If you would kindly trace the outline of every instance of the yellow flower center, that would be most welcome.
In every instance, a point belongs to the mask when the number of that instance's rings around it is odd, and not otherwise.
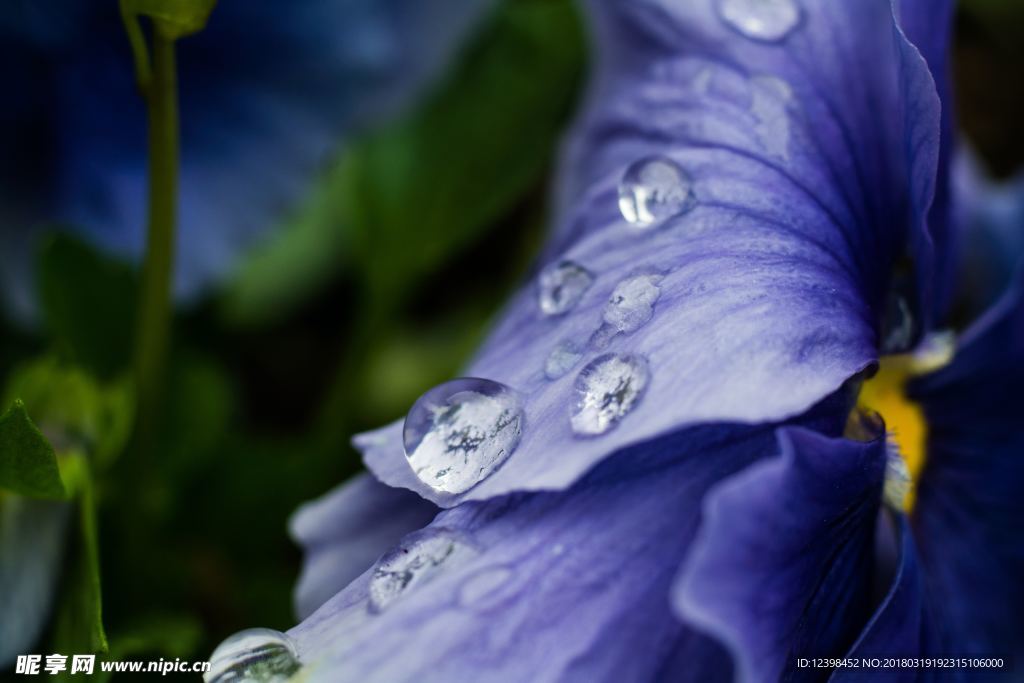
[[[877,375],[864,382],[858,398],[857,407],[861,411],[877,413],[883,418],[887,431],[886,437],[892,453],[903,462],[890,462],[887,469],[885,497],[889,503],[910,513],[915,501],[915,487],[926,461],[927,453],[928,424],[922,407],[907,396],[906,387],[910,379],[936,370],[949,362],[954,354],[952,335],[941,335],[928,340],[917,350],[912,353],[882,357]]]

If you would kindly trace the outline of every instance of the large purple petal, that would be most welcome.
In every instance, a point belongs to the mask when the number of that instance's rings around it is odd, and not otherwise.
[[[796,428],[779,431],[782,457],[757,464],[720,485],[707,497],[703,524],[674,592],[675,605],[684,618],[721,640],[731,650],[741,681],[775,681],[794,676],[798,658],[843,657],[869,618],[875,529],[886,463],[884,438],[865,443],[833,438]]]
[[[567,491],[511,495],[482,502],[470,502],[442,513],[429,528],[455,531],[478,549],[475,555],[401,597],[377,615],[368,610],[367,595],[374,572],[368,572],[292,631],[313,681],[442,681],[465,680],[550,681],[714,680],[728,678],[729,660],[717,645],[684,627],[671,612],[668,598],[671,582],[695,529],[701,497],[710,485],[776,448],[771,429],[728,426],[699,427],[647,446],[639,446],[610,459]]]
[[[921,553],[929,591],[934,592],[936,609],[946,630],[945,639],[955,646],[957,654],[1024,656],[1024,543],[1024,431],[1022,427],[1024,399],[1024,269],[1020,269],[1004,297],[965,334],[952,364],[909,385],[912,396],[923,405],[929,426],[928,455],[920,482],[912,521]]]
[[[928,225],[935,247],[935,273],[930,306],[932,316],[939,321],[945,315],[953,297],[960,244],[960,236],[952,216],[953,189],[951,175],[951,164],[956,152],[954,107],[949,60],[953,15],[955,7],[955,0],[896,0],[895,4],[901,28],[910,41],[916,46],[929,65],[941,103],[941,137],[934,200],[928,215]]]
[[[919,295],[926,297],[930,242],[923,223],[932,198],[939,150],[939,100],[926,62],[899,30],[887,0],[801,2],[801,21],[777,44],[750,40],[725,24],[710,0],[646,0],[593,3],[591,17],[599,61],[589,103],[570,141],[563,166],[560,215],[544,263],[570,259],[590,271],[594,280],[572,311],[544,316],[532,286],[515,298],[468,373],[506,383],[525,395],[525,427],[516,453],[488,479],[460,496],[440,494],[419,482],[404,461],[398,425],[361,442],[368,467],[387,484],[410,488],[444,506],[515,491],[565,488],[609,453],[705,421],[770,422],[800,413],[876,360],[880,325],[892,267],[910,241],[922,276]],[[597,438],[577,439],[569,423],[574,379],[580,367],[606,351],[645,356],[651,373],[645,396],[615,430]],[[637,231],[618,214],[617,183],[628,165],[652,154],[675,160],[692,179],[693,209],[653,230]],[[617,334],[592,336],[608,318],[605,307],[620,281],[638,274],[654,277],[658,297],[639,300],[636,320]],[[576,368],[556,380],[547,379],[544,364],[562,342],[576,344],[582,355]]]
[[[393,546],[404,535],[429,523],[438,512],[437,507],[410,492],[385,486],[366,474],[361,474],[331,491],[323,497],[302,506],[290,520],[290,534],[302,547],[305,553],[302,573],[295,589],[296,613],[300,619],[304,619],[371,566],[378,557]]]

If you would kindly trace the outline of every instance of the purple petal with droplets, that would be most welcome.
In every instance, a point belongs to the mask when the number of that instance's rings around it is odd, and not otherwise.
[[[493,379],[513,387],[526,397],[523,439],[505,465],[473,489],[459,496],[440,495],[416,479],[405,463],[395,425],[363,452],[368,466],[384,483],[409,488],[445,507],[515,491],[565,488],[608,454],[692,424],[709,421],[769,422],[800,413],[875,361],[882,306],[893,265],[911,242],[926,291],[931,242],[923,224],[931,202],[939,153],[939,100],[927,63],[897,28],[888,0],[855,3],[805,2],[802,23],[782,42],[768,45],[744,39],[722,23],[709,1],[596,2],[590,10],[599,62],[588,106],[574,130],[563,165],[560,218],[543,262],[569,258],[594,274],[594,282],[573,312],[556,318],[541,315],[532,286],[517,295],[467,374]],[[548,354],[566,339],[585,344],[601,323],[604,307],[618,282],[641,271],[663,275],[652,319],[634,333],[614,335],[606,346],[587,349],[579,368],[604,351],[645,355],[652,375],[644,398],[613,432],[591,440],[576,439],[568,420],[575,372],[549,382],[542,371]],[[618,215],[616,182],[629,163],[652,154],[672,158],[692,177],[696,206],[658,229],[639,234]]]
[[[305,504],[295,514],[289,523],[291,535],[304,549],[304,560],[302,572],[295,590],[295,609],[300,620],[308,616],[372,565],[378,557],[395,545],[402,536],[429,523],[438,512],[437,507],[410,492],[385,486],[367,474],[361,474],[331,491],[322,498]]]
[[[510,495],[483,502],[470,502],[442,513],[431,527],[454,529],[478,545],[479,555],[401,597],[377,616],[367,612],[368,572],[292,631],[313,681],[382,680],[390,681],[513,680],[545,681],[700,680],[728,675],[728,660],[715,644],[685,628],[671,613],[668,596],[671,581],[695,528],[702,495],[709,485],[775,448],[771,428],[700,427],[647,446],[638,446],[607,461],[568,491]]]

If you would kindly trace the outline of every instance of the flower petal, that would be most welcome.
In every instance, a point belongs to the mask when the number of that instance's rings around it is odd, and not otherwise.
[[[429,523],[439,510],[434,505],[407,491],[383,486],[368,474],[361,474],[336,488],[322,498],[305,504],[295,513],[290,522],[290,534],[304,549],[304,561],[301,575],[295,590],[296,614],[303,620],[371,566],[378,557],[393,546],[402,536]]]
[[[866,658],[934,656],[945,653],[937,647],[936,632],[926,605],[923,580],[912,535],[905,516],[900,515],[895,522],[895,550],[898,554],[895,573],[888,592],[868,624],[846,657],[861,662]],[[886,671],[885,681],[895,683],[931,680],[921,669],[909,667]],[[864,670],[852,669],[836,669],[829,681],[864,681]],[[947,680],[953,677],[950,672],[943,672]],[[885,522],[890,522],[886,514]]]
[[[367,597],[373,572],[365,574],[290,633],[296,639],[312,680],[450,681],[475,679],[540,681],[705,680],[728,675],[728,660],[715,644],[688,630],[671,613],[668,598],[670,584],[696,526],[701,497],[710,485],[776,448],[771,429],[724,425],[695,428],[648,445],[637,446],[605,462],[566,492],[520,494],[465,504],[442,513],[429,528],[455,531],[478,550],[473,556],[405,594],[376,615],[367,609]]]
[[[959,262],[958,302],[969,315],[977,315],[997,301],[1011,282],[1014,271],[1024,256],[1024,172],[1002,183],[990,178],[977,159],[968,151],[957,156],[953,168],[953,188],[956,196],[958,240],[963,246]]]
[[[952,364],[916,381],[908,387],[913,398],[922,404],[929,426],[928,457],[922,474],[912,520],[930,592],[934,592],[936,611],[957,654],[1012,656],[1024,654],[1024,560],[1024,432],[1021,428],[1024,402],[1024,268],[1020,268],[1005,296],[965,334]]]
[[[876,360],[883,304],[893,265],[908,241],[915,243],[925,297],[930,246],[923,222],[932,198],[939,146],[939,101],[926,62],[896,27],[888,0],[867,0],[862,3],[802,2],[802,20],[781,43],[755,42],[730,29],[707,1],[594,2],[592,17],[599,56],[590,102],[571,139],[563,166],[560,218],[543,262],[574,261],[593,276],[571,312],[546,316],[532,287],[517,296],[467,374],[505,383],[525,395],[525,426],[516,452],[492,476],[461,496],[442,495],[414,480],[395,433],[365,454],[368,467],[386,483],[409,487],[443,506],[515,491],[564,488],[611,452],[705,421],[769,422],[802,412]],[[598,438],[577,438],[570,422],[576,373],[589,361],[606,352],[644,356],[651,374],[645,394],[617,428]],[[652,229],[638,230],[619,215],[617,185],[629,165],[653,155],[674,161],[692,181],[692,209]],[[629,319],[607,306],[622,280],[641,275],[651,281]],[[558,379],[548,380],[545,361],[567,341],[581,349],[577,367]]]
[[[777,681],[793,675],[799,657],[840,657],[847,652],[869,617],[875,523],[879,508],[886,458],[884,438],[865,443],[833,438],[791,427],[778,431],[782,457],[756,464],[715,488],[707,497],[703,523],[674,591],[675,607],[685,619],[721,640],[731,650],[741,681]]]
[[[33,500],[5,493],[0,499],[0,586],[4,587],[0,593],[0,670],[6,669],[18,655],[27,653],[36,642],[50,618],[65,542],[65,532],[69,517],[70,506],[63,502]]]

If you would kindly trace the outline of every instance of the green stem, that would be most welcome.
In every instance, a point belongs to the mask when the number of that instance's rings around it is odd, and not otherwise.
[[[144,87],[149,119],[149,159],[148,234],[137,317],[135,367],[139,406],[138,425],[141,442],[147,445],[160,409],[172,314],[171,289],[174,257],[179,155],[179,126],[174,41],[157,30],[153,32],[151,72]]]

